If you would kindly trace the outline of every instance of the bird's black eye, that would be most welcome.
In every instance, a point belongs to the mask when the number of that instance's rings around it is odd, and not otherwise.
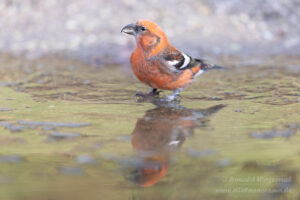
[[[142,31],[146,31],[147,29],[143,26],[141,26],[140,29]]]

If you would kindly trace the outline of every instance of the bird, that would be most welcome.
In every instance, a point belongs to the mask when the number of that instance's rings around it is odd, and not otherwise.
[[[129,24],[122,28],[121,33],[125,33],[134,36],[136,40],[136,47],[130,58],[131,66],[134,74],[141,82],[152,88],[149,93],[138,93],[135,95],[144,97],[155,96],[159,94],[158,89],[174,91],[173,93],[164,99],[168,102],[176,100],[182,90],[191,83],[192,83],[194,79],[206,70],[214,67],[214,65],[206,63],[204,60],[191,57],[187,54],[177,49],[170,44],[166,35],[162,29],[155,23],[149,20],[139,20],[135,23]]]

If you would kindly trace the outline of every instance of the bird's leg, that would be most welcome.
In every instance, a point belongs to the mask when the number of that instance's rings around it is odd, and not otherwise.
[[[176,90],[172,93],[172,94],[168,96],[166,100],[170,102],[171,101],[175,100],[178,96],[179,94],[183,89],[181,88]]]
[[[159,90],[158,92],[157,88],[152,88],[148,93],[144,93],[138,92],[137,91],[136,96],[140,97],[144,97],[144,98],[148,97],[155,96],[159,95]]]

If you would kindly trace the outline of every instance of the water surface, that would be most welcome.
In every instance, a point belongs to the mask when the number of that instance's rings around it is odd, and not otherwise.
[[[149,89],[134,79],[127,66],[106,65],[100,68],[57,56],[44,57],[37,60],[28,60],[1,54],[0,92],[0,199],[77,199],[274,199],[299,199],[299,186],[300,164],[299,160],[300,100],[300,61],[285,62],[285,58],[278,58],[281,64],[274,65],[267,62],[242,66],[233,60],[226,62],[228,66],[227,70],[210,71],[202,75],[190,86],[183,91],[180,103],[165,104],[157,102],[137,102],[133,95],[138,91],[145,91]],[[166,96],[169,92],[163,92],[161,96]]]

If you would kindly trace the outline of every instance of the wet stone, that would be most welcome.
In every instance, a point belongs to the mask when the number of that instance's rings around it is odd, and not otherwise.
[[[6,127],[11,125],[11,123],[9,122],[5,122],[1,121],[3,122],[0,121],[0,127]]]
[[[196,158],[210,156],[215,155],[217,153],[216,150],[211,149],[197,150],[191,148],[189,149],[188,150],[188,155],[191,157]]]
[[[13,132],[20,132],[27,129],[34,129],[37,127],[35,126],[22,126],[15,124],[13,124],[9,122],[0,122],[0,127],[4,127],[10,131]]]
[[[94,145],[95,148],[100,148],[104,145],[100,142],[95,142]]]
[[[6,126],[7,129],[12,132],[20,132],[27,129],[34,129],[37,127],[33,126],[25,126],[13,125],[9,124],[11,125]]]
[[[295,134],[295,130],[293,129],[288,129],[281,131],[277,131],[271,130],[266,132],[260,133],[255,132],[251,133],[251,136],[255,138],[264,139],[271,139],[275,137],[280,137],[289,138]]]
[[[9,108],[0,108],[0,112],[5,111],[11,111],[11,109]]]
[[[55,127],[47,126],[46,126],[41,129],[44,131],[56,130],[55,129]]]
[[[0,86],[11,86],[15,85],[15,83],[7,82],[0,82]]]
[[[223,94],[227,96],[232,96],[236,94],[235,92],[224,92]]]
[[[90,123],[71,123],[55,122],[47,122],[31,121],[25,121],[19,120],[18,123],[22,125],[26,125],[39,126],[46,126],[63,127],[76,128],[81,127],[90,126]]]
[[[243,112],[243,109],[238,109],[236,110],[234,111],[236,112]]]
[[[59,165],[58,170],[61,174],[72,176],[79,176],[84,174],[84,170],[77,166],[60,166]]]
[[[232,163],[232,161],[230,159],[225,158],[218,160],[216,163],[216,167],[226,167],[231,165]]]
[[[297,130],[295,129],[300,129],[300,124],[290,124],[286,126],[288,129],[292,129]]]
[[[76,162],[80,164],[96,164],[97,162],[94,158],[88,155],[81,155],[76,157]]]
[[[223,100],[224,99],[214,96],[211,97],[210,96],[208,100],[219,101]]]
[[[81,136],[81,134],[79,133],[67,133],[57,132],[53,132],[49,134],[48,135],[48,136],[46,140],[46,141],[53,142],[64,140],[72,140],[76,138]]]
[[[0,163],[19,163],[24,161],[25,160],[23,156],[17,155],[0,155]]]
[[[118,141],[123,142],[127,142],[131,141],[131,136],[129,135],[124,135],[126,136],[121,136],[117,138]]]

